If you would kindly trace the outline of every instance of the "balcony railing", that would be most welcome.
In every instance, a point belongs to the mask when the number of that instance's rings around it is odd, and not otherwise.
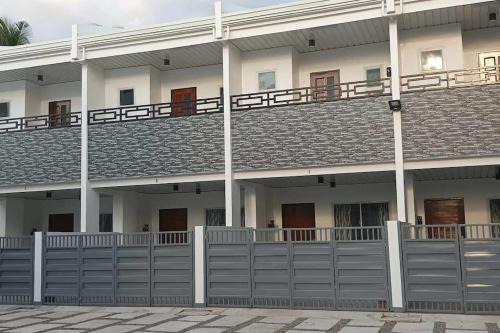
[[[55,115],[47,115],[27,117],[20,118],[0,119],[0,133],[12,132],[16,131],[55,128],[78,126],[81,125],[81,112],[74,112],[76,113],[71,113]]]
[[[270,91],[256,93],[244,94],[232,96],[231,105],[233,111],[293,105],[301,104],[314,103],[361,98],[385,95],[391,93],[391,82],[389,78],[385,78],[378,81],[357,81],[319,87],[309,87]]]
[[[494,66],[490,67],[485,67],[470,69],[444,71],[410,75],[401,76],[401,92],[420,92],[434,90],[473,86],[480,85],[500,83],[500,66]]]
[[[93,110],[89,112],[89,124],[96,124],[120,122],[139,120],[155,119],[159,118],[192,116],[212,113],[223,112],[223,107],[222,98],[217,97],[215,98],[199,99],[195,101],[178,103],[166,103],[132,106],[125,106],[113,108]]]

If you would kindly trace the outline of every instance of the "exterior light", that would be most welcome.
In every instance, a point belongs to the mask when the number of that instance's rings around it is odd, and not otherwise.
[[[491,11],[489,14],[489,21],[496,21],[497,17],[496,11]]]
[[[196,193],[197,195],[201,194],[201,185],[198,183],[196,183]]]
[[[401,101],[399,100],[392,100],[390,101],[389,102],[390,110],[393,111],[401,111]]]
[[[386,70],[386,75],[388,78],[392,77],[392,69],[391,67],[387,67]]]
[[[44,76],[40,74],[38,75],[37,76],[37,81],[42,82],[44,81]]]
[[[51,199],[52,197],[52,192],[48,191],[46,193],[46,197],[47,199]]]
[[[496,175],[495,176],[496,180],[500,180],[500,167],[498,167],[496,171]]]
[[[179,185],[177,184],[173,184],[173,191],[178,191],[179,189]]]
[[[167,58],[164,58],[163,62],[164,64],[164,66],[170,66],[170,61],[169,57],[165,57]]]
[[[318,176],[318,180],[317,180],[319,184],[323,184],[324,182],[324,176]]]
[[[316,40],[314,38],[310,38],[312,39],[309,39],[308,44],[309,42],[309,47],[315,47],[316,45]]]
[[[336,182],[335,177],[336,176],[332,175],[330,181],[330,186],[331,188],[335,188],[336,186]]]

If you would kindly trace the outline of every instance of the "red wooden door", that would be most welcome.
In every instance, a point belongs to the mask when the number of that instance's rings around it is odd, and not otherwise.
[[[332,71],[321,72],[311,73],[310,76],[311,84],[312,92],[311,90],[313,100],[330,100],[337,99],[341,97],[340,75],[340,70],[334,70]]]
[[[74,215],[72,214],[52,214],[50,215],[49,216],[49,226],[48,231],[51,232],[73,232],[74,230]]]
[[[464,199],[429,199],[424,201],[425,215],[425,221],[426,225],[460,225],[465,223],[464,203]],[[428,238],[453,238],[456,236],[454,228],[441,227],[443,228],[430,228],[428,232]],[[464,229],[462,228],[462,234],[464,237]]]
[[[196,102],[197,96],[196,87],[191,88],[175,89],[171,91],[171,100],[172,104],[171,111],[171,116],[174,117],[191,115],[196,114]]]
[[[315,228],[315,210],[314,203],[303,203],[299,204],[282,204],[282,220],[283,228]],[[291,241],[310,240],[315,240],[315,230],[291,230]],[[283,239],[287,240],[287,234],[286,232]]]
[[[70,121],[71,104],[71,100],[65,100],[63,101],[59,101],[49,102],[49,127],[60,127],[69,125]]]
[[[160,240],[164,243],[185,243],[187,240],[187,235],[183,232],[187,231],[187,208],[182,208],[178,209],[161,209],[159,212],[159,232],[178,232],[180,233],[165,234],[161,236]]]

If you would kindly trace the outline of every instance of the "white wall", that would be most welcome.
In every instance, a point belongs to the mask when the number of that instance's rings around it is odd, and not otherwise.
[[[197,98],[205,98],[220,97],[220,88],[223,85],[222,80],[222,65],[212,65],[199,67],[165,71],[161,73],[161,102],[167,102],[171,101],[171,90],[175,89],[193,87],[197,87]]]
[[[443,52],[444,70],[462,69],[464,66],[463,56],[462,37],[461,27],[459,23],[418,29],[407,30],[400,32],[400,46],[401,74],[405,75],[421,73],[420,60],[420,52],[425,51],[436,50],[441,49]]]
[[[162,91],[161,82],[161,73],[157,68],[151,67],[150,70],[150,103],[156,104],[162,102],[161,89]]]
[[[463,32],[463,41],[464,63],[465,68],[475,68],[483,65],[478,63],[478,57],[479,53],[490,52],[500,52],[500,26],[495,28],[483,29]]]
[[[41,114],[40,91],[40,86],[31,82],[26,81],[25,100],[25,104],[26,116],[36,116]]]
[[[300,55],[299,76],[299,83],[300,87],[306,87],[310,86],[310,73],[334,70],[340,69],[340,82],[346,82],[361,81],[366,80],[366,69],[381,67],[381,77],[385,77],[386,67],[390,66],[389,43],[378,43],[359,46],[306,53]]]
[[[26,85],[25,81],[17,81],[13,82],[0,83],[0,102],[10,102],[10,118],[16,118],[25,116],[26,101],[25,96],[25,89]]]
[[[493,179],[470,179],[466,180],[421,181],[415,183],[415,193],[417,216],[421,216],[425,224],[425,218],[424,199],[464,198],[465,219],[467,224],[482,224],[491,222],[490,209],[490,199],[500,199],[500,182]]]
[[[81,81],[76,81],[74,82],[68,82],[57,84],[40,86],[39,90],[40,92],[40,98],[41,112],[40,114],[44,115],[48,114],[49,110],[49,102],[65,100],[71,100],[71,112],[77,112],[81,111]]]
[[[150,77],[150,66],[141,66],[139,67],[121,68],[119,69],[105,70],[105,108],[112,108],[120,105],[120,90],[127,89],[134,89],[135,97],[135,105],[150,104],[151,98],[151,91],[150,86],[151,82]]]
[[[24,229],[24,222],[25,200],[22,198],[7,198],[7,211],[6,209],[7,215],[7,222],[5,230],[7,236],[22,236]]]
[[[74,231],[80,231],[80,201],[77,199],[44,200],[30,199],[24,199],[24,234],[29,235],[32,229],[35,228],[39,231],[48,231],[49,215],[54,214],[74,214]]]

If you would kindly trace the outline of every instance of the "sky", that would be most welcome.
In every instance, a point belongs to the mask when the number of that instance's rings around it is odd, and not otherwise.
[[[94,34],[153,25],[200,17],[212,16],[214,11],[214,0],[0,0],[0,17],[9,17],[12,21],[25,20],[32,26],[32,42],[37,42],[71,37],[71,24],[77,23],[81,34]],[[223,12],[230,12],[266,6],[293,2],[298,0],[223,0]]]

